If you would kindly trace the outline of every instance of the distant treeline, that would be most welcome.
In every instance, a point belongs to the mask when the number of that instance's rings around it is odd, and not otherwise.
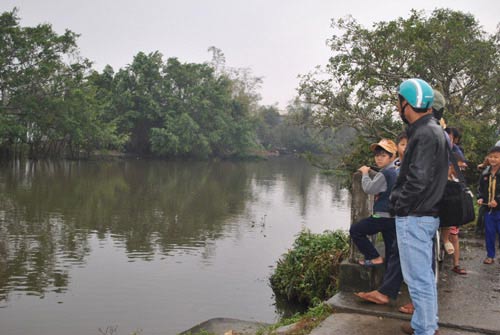
[[[497,141],[500,128],[500,27],[495,34],[486,34],[472,15],[448,9],[436,9],[430,14],[411,10],[409,17],[378,23],[367,29],[358,24],[353,17],[331,21],[335,32],[327,42],[332,54],[327,64],[301,77],[297,98],[287,106],[286,113],[279,113],[277,106],[261,106],[258,91],[262,81],[249,70],[227,67],[221,50],[210,46],[211,60],[204,63],[184,63],[174,57],[165,61],[159,52],[136,54],[128,65],[117,70],[108,65],[101,72],[93,69],[92,62],[79,56],[77,42],[78,35],[68,30],[62,36],[54,32],[50,24],[41,24],[34,27],[21,27],[15,9],[0,15],[0,153],[8,156],[26,154],[31,158],[60,157],[83,158],[97,152],[115,152],[154,157],[241,157],[272,153],[295,152],[332,153],[341,158],[340,167],[349,170],[355,169],[369,157],[368,144],[383,137],[394,138],[404,127],[395,111],[397,87],[402,80],[413,77],[423,78],[444,95],[447,103],[444,116],[448,124],[461,130],[463,134],[461,143],[472,166],[483,159],[488,148]]]
[[[139,52],[128,65],[116,71],[109,64],[100,72],[93,69],[91,60],[79,58],[76,34],[68,30],[62,35],[56,34],[50,24],[41,24],[34,27],[21,27],[15,9],[0,15],[0,152],[8,156],[26,154],[31,158],[56,157],[83,158],[95,152],[114,151],[142,156],[169,157],[228,157],[252,155],[266,150],[299,151],[307,150],[320,151],[326,136],[316,136],[319,132],[294,125],[292,121],[298,113],[281,116],[275,106],[260,106],[258,89],[262,79],[252,76],[248,69],[235,69],[226,67],[223,52],[211,46],[212,60],[203,64],[183,63],[176,58],[163,59],[159,51],[148,54]],[[297,104],[294,111],[304,109]]]

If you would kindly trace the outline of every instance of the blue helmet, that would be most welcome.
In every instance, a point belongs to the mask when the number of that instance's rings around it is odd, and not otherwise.
[[[434,93],[432,87],[428,83],[421,79],[413,78],[405,81],[400,84],[398,92],[413,108],[418,109],[426,109],[431,107],[433,103],[434,97]]]

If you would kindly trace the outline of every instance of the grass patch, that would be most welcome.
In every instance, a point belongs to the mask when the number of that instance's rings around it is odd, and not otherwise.
[[[309,309],[306,313],[302,314],[297,314],[289,318],[283,318],[280,322],[268,327],[259,330],[255,335],[270,335],[274,334],[277,329],[284,326],[295,324],[295,326],[287,332],[287,335],[304,335],[308,334],[315,328],[325,319],[333,313],[332,308],[325,303],[321,303]]]
[[[193,333],[189,332],[183,335],[217,335],[214,333],[210,332],[203,329],[195,333]]]

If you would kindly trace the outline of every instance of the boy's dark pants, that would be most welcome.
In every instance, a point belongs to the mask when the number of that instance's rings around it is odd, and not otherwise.
[[[487,254],[487,257],[495,258],[495,244],[496,236],[500,234],[500,210],[492,210],[494,211],[489,211],[485,213],[485,238]]]
[[[385,260],[387,261],[393,250],[393,243],[396,238],[395,223],[395,218],[390,218],[376,217],[370,216],[359,221],[351,226],[350,231],[350,235],[353,241],[353,242],[364,256],[366,260],[371,260],[380,256],[376,249],[368,238],[368,235],[373,235],[380,232],[383,237],[385,248]]]
[[[391,254],[386,264],[386,271],[385,271],[381,286],[378,290],[381,293],[393,299],[397,299],[400,288],[404,280],[401,268],[397,238],[396,238],[393,243]],[[433,261],[433,271],[435,274],[435,266],[439,266]],[[433,259],[435,259],[435,250],[433,247]]]
[[[391,254],[386,264],[386,270],[383,277],[382,284],[378,290],[381,293],[393,299],[397,298],[400,288],[403,282],[403,278],[400,261],[397,239],[395,239],[393,243]]]

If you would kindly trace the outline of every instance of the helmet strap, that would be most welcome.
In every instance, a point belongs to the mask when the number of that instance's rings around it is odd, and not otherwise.
[[[400,115],[402,120],[405,124],[409,124],[409,122],[406,117],[405,114],[405,110],[408,105],[408,101],[407,103],[405,99],[404,102],[404,106],[400,101],[401,105],[401,110]]]

